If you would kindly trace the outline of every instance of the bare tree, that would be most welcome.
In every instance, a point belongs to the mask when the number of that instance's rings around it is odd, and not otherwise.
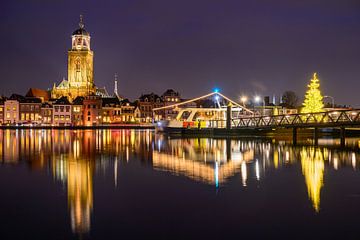
[[[291,91],[285,91],[282,96],[282,105],[287,108],[295,108],[299,105],[298,104],[299,99],[295,92]]]

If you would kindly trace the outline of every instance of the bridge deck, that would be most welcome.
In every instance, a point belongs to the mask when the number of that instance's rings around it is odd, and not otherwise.
[[[236,118],[231,120],[231,128],[244,129],[266,129],[289,128],[330,128],[341,127],[339,128],[348,127],[360,127],[360,109],[353,109],[355,110],[350,110],[332,111],[316,113],[311,113],[303,114],[305,113],[295,114],[282,115],[266,116],[256,116]]]

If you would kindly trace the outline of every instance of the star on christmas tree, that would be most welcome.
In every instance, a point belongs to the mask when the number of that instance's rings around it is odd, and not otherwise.
[[[308,89],[305,95],[305,98],[303,103],[303,107],[301,111],[303,113],[311,113],[322,112],[324,107],[323,101],[323,97],[319,88],[320,88],[320,84],[316,73],[314,73],[313,77],[311,80],[309,86],[308,84]]]

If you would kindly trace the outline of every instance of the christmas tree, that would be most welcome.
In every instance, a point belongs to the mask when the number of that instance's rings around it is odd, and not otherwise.
[[[304,113],[311,113],[322,112],[324,106],[323,101],[323,97],[321,93],[319,88],[320,86],[319,80],[317,79],[317,75],[315,72],[311,80],[309,86],[308,84],[308,89],[305,95],[305,98],[301,112]]]

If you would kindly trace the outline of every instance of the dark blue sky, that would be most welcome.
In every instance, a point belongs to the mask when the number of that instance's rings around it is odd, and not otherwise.
[[[278,0],[180,0],[142,0],[85,1],[47,0],[13,0],[1,1],[0,14],[0,93],[8,95],[13,92],[24,94],[29,87],[47,88],[67,77],[67,51],[70,46],[70,38],[72,31],[78,27],[79,13],[84,15],[85,27],[91,34],[94,53],[95,83],[99,86],[104,86],[111,91],[113,87],[113,76],[116,71],[119,76],[119,90],[121,94],[132,99],[136,98],[142,93],[153,91],[160,94],[168,88],[173,88],[181,92],[184,97],[197,96],[211,91],[215,86],[221,88],[223,93],[232,97],[239,97],[243,92],[250,96],[256,93],[264,95],[280,94],[287,90],[294,90],[302,98],[313,71],[318,72],[323,94],[334,96],[337,103],[360,106],[360,18],[360,1],[340,0],[306,0],[300,1]]]

